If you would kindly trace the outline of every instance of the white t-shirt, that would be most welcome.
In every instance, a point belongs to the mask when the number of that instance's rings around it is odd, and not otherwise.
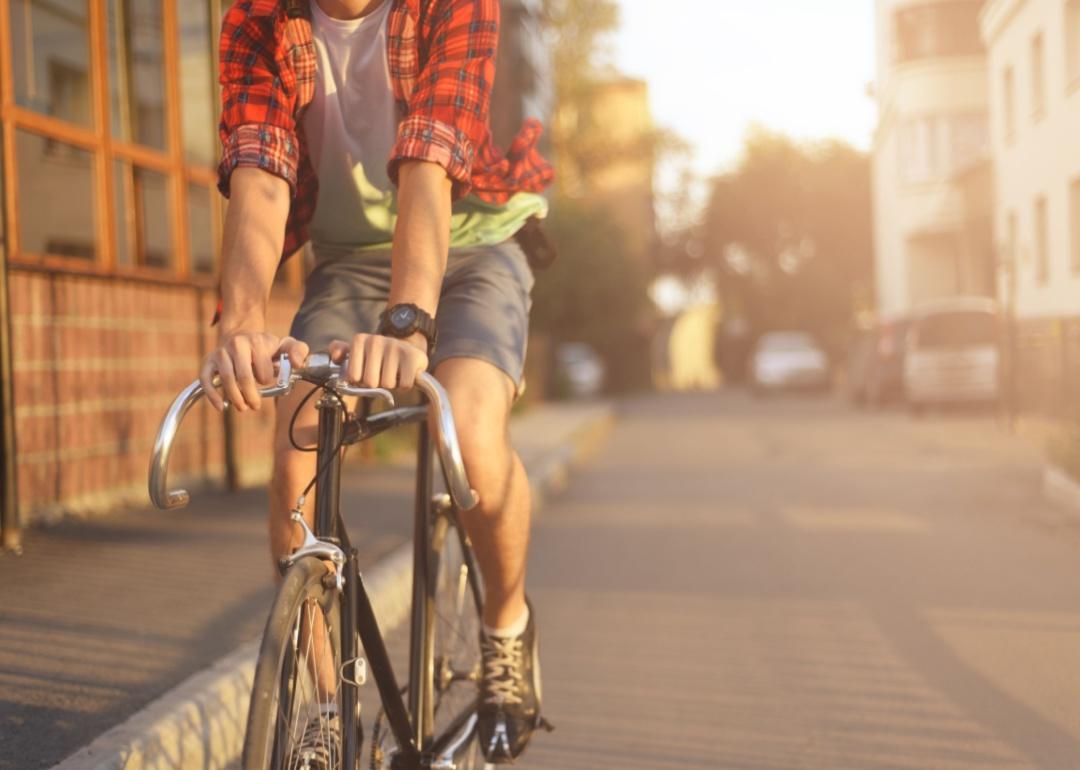
[[[387,175],[387,164],[395,141],[399,118],[388,62],[388,22],[393,0],[385,0],[371,13],[359,19],[341,20],[330,17],[319,6],[317,0],[310,0],[313,36],[317,54],[315,92],[302,120],[308,149],[319,183],[318,200],[310,227],[310,235],[317,257],[347,256],[366,248],[387,248],[392,242],[397,213],[396,190]],[[471,195],[454,203],[450,226],[450,246],[469,246],[500,243],[513,235],[530,216],[545,216],[548,202],[538,194],[519,192],[502,204],[489,204]]]
[[[302,120],[309,151],[319,183],[318,201],[310,229],[312,240],[317,244],[346,246],[388,240],[393,231],[394,190],[385,168],[395,140],[398,119],[387,56],[388,19],[393,0],[383,0],[378,8],[362,18],[346,20],[334,19],[321,10],[316,0],[310,0],[312,27],[317,56],[315,95]]]

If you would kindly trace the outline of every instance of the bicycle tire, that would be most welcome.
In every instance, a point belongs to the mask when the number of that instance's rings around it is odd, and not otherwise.
[[[276,595],[263,635],[256,667],[241,762],[242,770],[283,770],[296,763],[287,761],[306,723],[300,724],[300,704],[294,705],[293,692],[306,686],[296,684],[305,670],[312,679],[311,669],[305,664],[296,665],[297,642],[303,634],[300,623],[324,623],[332,653],[339,710],[345,707],[340,702],[343,689],[340,685],[341,616],[340,595],[331,582],[325,563],[313,556],[299,560],[288,569]],[[341,746],[339,741],[328,750],[339,758],[336,767],[343,767],[340,757]],[[311,650],[315,643],[304,646]]]
[[[425,650],[429,663],[422,668],[431,675],[425,677],[424,685],[427,690],[425,723],[432,725],[436,736],[442,735],[476,709],[480,694],[479,684],[482,671],[480,641],[483,599],[480,577],[467,535],[452,512],[439,512],[434,516],[429,538],[431,559],[427,582],[426,603],[429,637]],[[482,770],[486,765],[474,736],[459,748],[454,757],[455,766],[461,770]]]

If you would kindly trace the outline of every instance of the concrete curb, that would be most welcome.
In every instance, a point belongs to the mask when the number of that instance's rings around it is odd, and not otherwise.
[[[1043,495],[1045,499],[1067,510],[1074,515],[1080,515],[1080,484],[1061,468],[1053,465],[1048,465],[1044,468],[1043,479]]]
[[[252,641],[195,675],[55,766],[59,770],[225,770],[241,752],[259,640]],[[565,487],[571,467],[591,454],[606,437],[614,422],[614,409],[607,406],[582,425],[566,443],[538,460],[529,472],[535,508],[540,508],[549,496]],[[363,573],[383,633],[388,633],[407,620],[411,598],[412,544],[407,542]]]

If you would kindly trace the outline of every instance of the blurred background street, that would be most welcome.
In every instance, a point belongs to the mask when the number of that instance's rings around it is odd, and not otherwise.
[[[525,390],[512,429],[544,506],[534,535],[532,583],[543,625],[550,716],[560,730],[537,741],[527,768],[1030,768],[1072,770],[1080,764],[1080,142],[1080,0],[503,0],[490,129],[503,148],[528,117],[544,123],[541,150],[558,169],[544,226],[560,256],[535,276]],[[218,191],[218,32],[228,0],[0,0],[0,769],[50,767],[256,636],[272,586],[265,566],[264,491],[271,472],[272,412],[221,417],[200,405],[185,420],[170,475],[193,491],[193,508],[179,515],[149,511],[146,466],[161,416],[213,347],[226,201]],[[364,444],[346,480],[365,563],[375,569],[407,539],[408,470],[399,462],[409,438]],[[302,296],[314,254],[305,246],[281,265],[267,309],[270,332],[284,333]],[[237,594],[206,596],[221,563]]]

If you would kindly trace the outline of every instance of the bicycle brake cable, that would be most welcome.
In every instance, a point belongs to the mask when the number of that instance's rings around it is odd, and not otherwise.
[[[303,398],[290,420],[288,435],[290,443],[296,450],[303,452],[314,452],[318,451],[318,446],[308,448],[300,446],[295,438],[294,432],[297,419],[301,411],[315,394],[320,390],[334,397],[342,408],[343,419],[347,419],[348,409],[340,394],[323,384],[319,384]],[[299,499],[297,509],[301,508],[307,496],[316,484],[318,479],[338,453],[346,446],[345,441],[346,437],[344,431],[336,447],[324,460],[322,465],[317,467],[315,475],[303,491]]]

